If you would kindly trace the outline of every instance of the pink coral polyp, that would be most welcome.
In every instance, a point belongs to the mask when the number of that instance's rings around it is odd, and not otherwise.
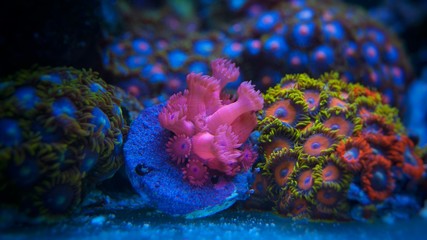
[[[171,137],[167,144],[166,145],[166,150],[169,154],[171,156],[172,160],[177,162],[178,163],[184,163],[184,162],[189,156],[191,152],[192,144],[191,145],[191,140],[188,136],[184,135],[176,135],[172,137]]]
[[[212,131],[216,130],[220,125],[227,124],[231,124],[243,114],[250,112],[254,112],[262,109],[263,105],[263,99],[260,92],[255,90],[253,85],[249,82],[242,82],[237,91],[238,97],[237,101],[227,105],[224,105],[211,115],[207,117],[207,122],[208,128]]]
[[[189,168],[203,165],[199,169],[206,168],[206,172],[214,171],[229,176],[234,176],[240,172],[249,169],[254,160],[248,149],[241,147],[256,126],[256,117],[255,112],[261,110],[264,102],[261,93],[255,90],[253,85],[249,82],[242,82],[237,91],[237,101],[224,101],[220,98],[222,90],[227,83],[237,80],[240,73],[238,68],[231,61],[223,59],[216,59],[211,64],[213,76],[205,76],[200,74],[190,73],[187,77],[188,90],[183,93],[176,94],[171,97],[162,111],[159,115],[159,119],[161,126],[175,133],[167,144],[166,149],[175,163],[182,166],[187,158],[194,156],[198,160],[190,160],[183,168],[184,177],[193,185],[200,186],[202,181],[200,175],[191,175]]]
[[[205,184],[209,177],[208,169],[207,168],[201,161],[193,159],[190,159],[183,169],[182,170],[184,178],[185,179],[187,179],[190,183],[191,184],[195,186],[202,186]]]
[[[213,61],[212,60],[211,66],[213,74],[213,77],[220,80],[220,88],[222,89],[227,83],[236,81],[238,78],[240,74],[239,68],[236,67],[234,63],[233,64],[230,60],[222,59],[217,59]]]
[[[258,152],[254,151],[251,144],[245,144],[242,149],[241,155],[239,156],[239,160],[242,164],[243,171],[246,171],[250,169],[256,160],[258,156]]]

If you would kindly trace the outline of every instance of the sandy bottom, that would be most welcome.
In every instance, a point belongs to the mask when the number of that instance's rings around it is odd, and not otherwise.
[[[425,239],[427,220],[417,216],[411,220],[379,221],[372,223],[349,222],[341,223],[297,222],[268,213],[249,211],[242,211],[232,210],[201,219],[187,219],[171,217],[160,213],[131,209],[116,210],[114,212],[102,210],[94,211],[58,224],[39,226],[29,226],[3,230],[0,234],[0,239],[129,239],[230,239],[308,239],[312,240],[321,239],[379,239],[383,240],[390,239]]]

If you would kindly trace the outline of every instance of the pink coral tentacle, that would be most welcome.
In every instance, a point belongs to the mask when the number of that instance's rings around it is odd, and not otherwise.
[[[246,112],[237,118],[231,125],[234,133],[237,135],[239,144],[240,143],[242,143],[246,141],[252,132],[253,130],[257,125],[257,120],[256,113],[254,112]]]
[[[187,104],[187,100],[188,90],[186,90],[183,92],[175,93],[168,99],[167,104],[168,107],[173,109],[173,108],[181,106],[186,106]]]
[[[239,116],[247,112],[251,112],[260,110],[263,106],[264,101],[262,96],[259,91],[255,91],[254,86],[249,82],[243,82],[239,87],[237,91],[238,94],[238,98],[236,102],[226,105],[222,107],[217,111],[207,118],[207,124],[208,128],[211,132],[215,132],[218,126],[225,124],[231,125]]]
[[[188,136],[192,136],[194,134],[195,130],[194,124],[190,121],[186,121],[185,109],[184,107],[180,108],[176,108],[176,107],[173,109],[167,106],[162,111],[159,115],[158,118],[161,126],[173,132],[177,135],[179,135],[183,134]]]
[[[235,64],[229,60],[220,58],[211,62],[212,74],[212,76],[220,81],[220,89],[223,89],[228,82],[233,82],[237,80],[240,74],[239,68],[235,66]]]
[[[214,107],[217,108],[220,106],[219,91],[219,82],[214,78],[207,76],[203,76],[200,74],[191,73],[187,75],[187,83],[189,91],[187,97],[187,117],[189,120],[193,120],[195,116],[206,113],[206,109]],[[215,98],[216,93],[218,93],[218,98]]]
[[[218,127],[218,128],[214,136],[213,143],[212,147],[214,152],[215,158],[208,161],[208,166],[213,169],[223,172],[230,176],[234,176],[240,169],[239,163],[237,158],[241,155],[240,151],[237,149],[242,145],[238,142],[238,138],[232,130],[231,126],[226,125],[222,125]]]
[[[242,147],[241,154],[238,159],[242,166],[242,170],[245,171],[249,170],[252,166],[253,164],[256,160],[258,156],[257,152],[253,150],[253,147],[250,143],[246,144]]]

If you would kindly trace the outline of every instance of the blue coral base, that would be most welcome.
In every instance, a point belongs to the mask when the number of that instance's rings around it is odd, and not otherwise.
[[[184,179],[181,171],[170,159],[165,150],[165,146],[171,134],[169,131],[161,127],[158,121],[158,115],[164,105],[157,105],[143,110],[138,117],[132,124],[128,139],[124,147],[126,171],[133,187],[140,195],[148,197],[151,206],[160,211],[175,216],[183,216],[187,218],[194,218],[208,216],[230,207],[236,200],[243,200],[248,197],[249,183],[251,177],[251,173],[245,173],[238,175],[228,182],[219,186],[210,183],[202,187],[196,187],[191,185]]]

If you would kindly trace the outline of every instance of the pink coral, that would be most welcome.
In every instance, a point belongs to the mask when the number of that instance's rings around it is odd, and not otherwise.
[[[216,111],[216,109],[220,108],[221,103],[219,97],[219,91],[220,93],[219,85],[219,81],[212,77],[207,76],[203,76],[200,74],[191,73],[187,75],[188,94],[187,99],[187,106],[188,110],[186,113],[187,119],[192,119],[199,114],[203,113],[207,113],[207,110],[212,111]],[[214,96],[218,95],[218,97],[211,97]]]
[[[243,142],[246,141],[252,132],[252,128],[253,130],[257,125],[257,118],[255,112],[248,112],[243,114],[234,121],[231,125],[234,133],[237,135],[239,142]]]
[[[191,145],[191,140],[188,136],[184,135],[176,135],[172,137],[171,137],[167,144],[166,145],[166,150],[170,155],[173,161],[175,161],[178,163],[184,163],[185,159],[188,158],[191,152],[192,144]]]
[[[162,111],[159,115],[159,120],[161,125],[165,128],[169,129],[177,135],[182,135],[192,136],[195,130],[194,124],[186,119],[187,107],[187,101],[186,96],[187,91],[183,94],[179,93],[174,95],[170,98],[166,107]]]
[[[166,148],[172,159],[177,165],[184,165],[183,170],[184,176],[192,185],[201,186],[201,175],[192,175],[189,168],[198,168],[201,172],[204,166],[207,172],[213,171],[227,176],[234,176],[240,172],[248,170],[256,157],[249,149],[241,147],[256,126],[257,122],[255,112],[262,109],[264,103],[260,92],[255,90],[253,85],[249,82],[242,82],[237,91],[237,100],[224,101],[222,90],[227,83],[237,80],[240,73],[238,68],[231,61],[223,59],[216,59],[211,64],[213,76],[205,76],[200,74],[190,73],[187,77],[188,90],[184,92],[173,95],[159,115],[159,119],[161,126],[175,133],[167,144]]]
[[[208,169],[207,168],[201,161],[193,159],[190,159],[183,169],[182,167],[184,179],[187,179],[192,185],[199,186],[203,186],[208,179],[209,177]]]
[[[227,83],[236,81],[238,78],[240,74],[239,68],[236,67],[234,63],[233,64],[230,60],[222,59],[217,59],[213,61],[212,60],[211,66],[213,74],[212,74],[214,78],[218,79],[220,82],[220,89],[224,88]]]
[[[239,161],[243,164],[241,164],[244,171],[246,171],[250,169],[256,160],[258,156],[258,154],[257,152],[253,150],[253,148],[251,144],[245,144],[242,149],[241,154],[239,157]]]
[[[240,170],[237,158],[240,156],[240,151],[238,148],[240,147],[241,143],[238,142],[238,138],[234,133],[231,126],[221,125],[213,135],[207,132],[202,132],[198,134],[193,137],[194,145],[194,153],[199,157],[204,160],[206,165],[211,169],[214,169],[224,173],[227,175],[232,176],[236,175],[239,170]]]
[[[237,91],[238,95],[237,101],[227,105],[223,106],[207,118],[207,122],[208,128],[212,131],[216,130],[220,125],[227,124],[232,124],[234,120],[235,120],[244,113],[257,111],[263,108],[263,99],[260,92],[254,90],[254,86],[249,82],[243,82],[239,87]]]

